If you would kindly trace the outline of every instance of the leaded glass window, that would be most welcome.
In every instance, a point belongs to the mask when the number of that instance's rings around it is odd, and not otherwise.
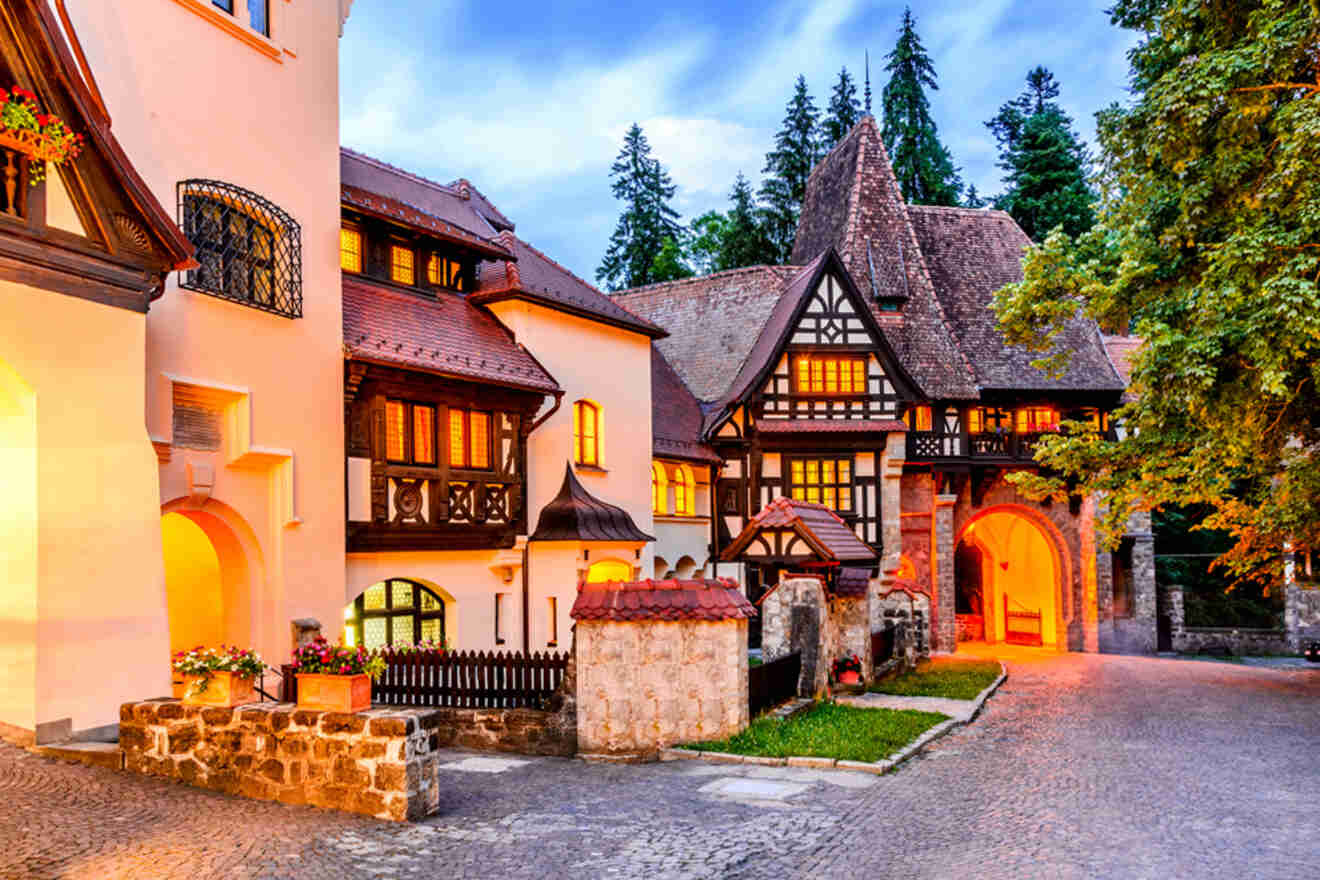
[[[345,613],[345,638],[348,645],[365,645],[369,650],[389,645],[410,645],[424,641],[445,643],[445,603],[438,595],[415,581],[403,579],[391,579],[370,586],[351,603]]]

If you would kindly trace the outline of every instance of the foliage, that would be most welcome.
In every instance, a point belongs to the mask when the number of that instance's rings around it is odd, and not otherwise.
[[[1033,241],[1040,241],[1053,229],[1061,225],[1065,233],[1076,236],[1091,228],[1095,221],[1094,208],[1095,195],[1086,179],[1091,158],[1072,127],[1072,122],[1055,100],[1059,94],[1059,86],[1052,73],[1038,65],[1028,73],[1025,90],[1019,97],[1002,105],[995,117],[986,123],[999,144],[1000,166],[1006,173],[1007,189],[996,201],[999,208],[1008,211]]]
[[[868,689],[873,692],[909,696],[926,696],[968,700],[975,699],[981,692],[998,678],[1002,671],[999,662],[991,660],[964,660],[948,658],[938,658],[918,663],[915,669],[893,678],[872,684]]]
[[[385,658],[378,653],[369,652],[363,645],[351,648],[340,645],[332,645],[323,637],[319,637],[294,652],[293,661],[296,673],[307,674],[348,675],[368,674],[374,679],[378,678],[386,666]]]
[[[433,640],[424,640],[415,644],[386,645],[377,649],[375,653],[388,660],[395,657],[417,655],[433,656],[447,653],[451,650],[447,643]]]
[[[840,71],[839,78],[835,85],[824,117],[821,122],[820,137],[820,148],[822,153],[826,153],[845,137],[861,118],[860,105],[856,97],[856,86],[845,66]]]
[[[651,283],[655,283],[676,280],[693,276],[694,270],[687,264],[684,249],[678,242],[674,236],[666,236],[659,251],[652,260],[650,279]]]
[[[974,209],[980,209],[985,207],[987,203],[979,194],[974,184],[968,186],[968,189],[963,200],[963,207]]]
[[[918,36],[910,9],[905,10],[898,41],[888,56],[887,70],[892,74],[882,93],[882,136],[901,190],[909,203],[952,206],[957,204],[962,184],[949,152],[939,140],[936,124],[931,116],[925,89],[939,90],[933,64]]]
[[[698,275],[704,275],[715,271],[728,233],[729,219],[725,214],[711,209],[690,222],[685,259]]]
[[[1211,512],[1204,504],[1188,507],[1168,507],[1152,514],[1152,529],[1155,539],[1155,570],[1157,583],[1182,587],[1186,625],[1197,627],[1243,627],[1270,628],[1280,625],[1281,593],[1257,582],[1237,584],[1220,569],[1210,567],[1213,559],[1232,547],[1233,541],[1227,533],[1197,527]]]
[[[1126,430],[1117,441],[1079,432],[1046,440],[1036,458],[1062,477],[1014,476],[1019,488],[1038,496],[1071,490],[1108,492],[1101,523],[1112,547],[1131,513],[1169,505],[1204,504],[1210,512],[1201,526],[1229,533],[1235,544],[1217,561],[1236,577],[1276,585],[1282,577],[1282,546],[1320,547],[1320,290],[1320,72],[1320,4],[1312,0],[1261,0],[1185,4],[1167,0],[1119,0],[1110,14],[1116,24],[1139,31],[1144,39],[1130,54],[1134,102],[1110,107],[1098,116],[1103,161],[1101,218],[1096,227],[1076,239],[1056,231],[1026,255],[1024,282],[1006,287],[995,296],[1000,323],[1009,339],[1048,353],[1064,321],[1081,308],[1112,332],[1132,329],[1145,340],[1133,359],[1132,389],[1138,398],[1118,411]],[[1067,354],[1056,351],[1039,362],[1052,370],[1066,364]]]
[[[787,262],[790,258],[801,206],[805,196],[807,180],[812,169],[821,157],[820,144],[817,135],[819,113],[808,91],[805,76],[799,75],[795,84],[794,94],[787,105],[785,118],[775,141],[775,149],[766,155],[765,176],[759,194],[763,206],[761,227],[769,244],[769,254],[772,262]]]
[[[190,694],[195,695],[206,691],[215,672],[230,672],[241,678],[254,678],[265,670],[266,666],[258,654],[248,650],[222,645],[218,648],[210,648],[200,645],[191,650],[177,652],[173,658],[173,670],[184,676],[195,677],[196,681],[189,688]]]
[[[772,246],[758,217],[751,187],[741,172],[737,177],[730,195],[731,207],[727,214],[724,235],[715,265],[716,270],[726,270],[774,262],[775,258]]]
[[[948,719],[942,714],[909,710],[863,709],[832,703],[818,703],[806,712],[786,720],[763,716],[753,721],[748,728],[727,739],[694,744],[688,747],[698,750],[768,757],[810,756],[871,762],[882,760],[909,744],[929,728]]]
[[[669,203],[677,189],[659,161],[651,157],[651,148],[639,125],[634,123],[625,136],[624,144],[611,167],[612,194],[625,205],[595,278],[614,290],[652,283],[655,260],[662,250],[666,238],[681,240],[684,231],[677,221],[678,213]]]
[[[0,128],[16,132],[27,132],[37,136],[32,144],[34,160],[29,166],[29,179],[33,187],[45,179],[45,160],[58,165],[81,154],[84,135],[73,133],[59,117],[41,112],[35,93],[16,85],[10,90],[0,89]]]

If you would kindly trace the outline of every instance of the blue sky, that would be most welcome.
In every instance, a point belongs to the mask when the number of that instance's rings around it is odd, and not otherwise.
[[[870,49],[876,105],[885,80],[883,56],[892,48],[904,4],[855,0],[637,3],[416,0],[355,0],[341,45],[341,139],[346,145],[441,182],[466,176],[517,224],[518,234],[591,280],[619,212],[609,190],[608,168],[630,123],[639,122],[678,186],[676,205],[686,219],[727,206],[727,193],[738,170],[756,182],[798,73],[804,74],[818,106],[823,109],[841,65],[861,79],[865,49]],[[983,125],[1002,102],[1020,93],[1026,71],[1037,63],[1050,67],[1062,85],[1062,102],[1089,144],[1094,144],[1094,111],[1125,96],[1126,60],[1133,36],[1112,27],[1103,11],[1113,0],[912,0],[918,30],[933,59],[941,88],[929,96],[940,134],[966,179],[987,195],[1001,189],[993,139]]]

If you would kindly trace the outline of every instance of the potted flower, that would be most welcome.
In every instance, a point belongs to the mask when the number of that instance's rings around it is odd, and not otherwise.
[[[314,640],[294,652],[293,660],[297,681],[297,704],[300,709],[339,712],[357,712],[369,708],[371,703],[371,681],[384,671],[386,663],[382,657],[369,651],[363,646],[352,648],[329,644],[323,636]]]
[[[198,646],[190,651],[180,651],[174,655],[173,669],[182,676],[184,683],[183,702],[187,704],[230,707],[256,702],[254,680],[266,667],[259,656],[252,651],[222,645],[217,649]]]
[[[855,654],[840,657],[834,661],[832,667],[833,677],[837,683],[847,685],[861,685],[862,668],[860,658]]]
[[[60,164],[80,154],[84,136],[72,132],[59,117],[42,112],[35,94],[17,85],[10,90],[0,89],[0,145],[11,148],[32,158],[29,171],[30,182],[35,187],[45,176],[45,162]]]

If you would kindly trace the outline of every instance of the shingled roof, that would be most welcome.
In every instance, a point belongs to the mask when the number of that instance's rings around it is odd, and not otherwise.
[[[465,195],[462,189],[439,183],[341,146],[340,153],[341,185],[396,200],[444,223],[455,226],[479,239],[489,241],[500,231],[485,217],[483,206],[490,204],[483,196],[472,197],[473,188]]]
[[[666,336],[666,330],[624,307],[510,231],[505,229],[495,237],[495,242],[513,254],[517,262],[494,261],[481,264],[479,289],[468,298],[474,303],[487,304],[508,299],[523,299],[554,309],[616,326],[655,338]]]
[[[921,245],[937,295],[976,374],[978,385],[984,390],[1063,390],[1120,391],[1126,386],[1107,356],[1098,326],[1080,315],[1065,324],[1056,342],[1071,353],[1068,369],[1061,377],[1053,377],[1030,364],[1042,355],[1005,342],[990,306],[996,289],[1022,280],[1022,254],[1031,241],[1011,217],[1003,211],[909,205],[908,213]]]
[[[877,558],[875,551],[857,536],[849,526],[832,510],[824,505],[793,499],[785,496],[776,499],[751,518],[744,529],[722,552],[721,560],[732,561],[742,558],[743,552],[761,532],[792,530],[802,537],[818,560],[826,562],[874,563]]]
[[[652,405],[653,453],[656,457],[673,458],[718,464],[723,461],[711,447],[702,442],[703,415],[700,405],[663,355],[654,342],[652,348],[652,371],[651,394]]]
[[[598,499],[585,489],[577,479],[571,465],[567,465],[564,480],[556,497],[541,510],[535,532],[529,537],[528,541],[590,541],[651,542],[656,538],[641,531],[627,512],[621,508]]]
[[[570,614],[574,620],[638,621],[643,620],[675,621],[683,620],[717,621],[753,618],[757,613],[736,582],[728,579],[713,580],[647,580],[633,583],[609,582],[580,584],[578,595]]]
[[[346,275],[343,284],[343,324],[345,357],[460,378],[551,393],[559,390],[558,384],[492,315],[454,294],[442,293],[432,300]]]

